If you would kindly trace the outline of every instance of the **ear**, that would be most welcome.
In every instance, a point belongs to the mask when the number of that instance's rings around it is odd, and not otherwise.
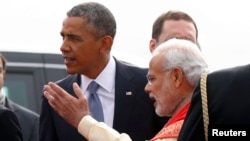
[[[175,68],[173,68],[172,73],[173,74],[171,74],[173,79],[172,79],[174,83],[175,86],[178,87],[180,86],[183,80],[184,76],[184,74],[181,68],[177,67]]]
[[[113,38],[110,36],[105,36],[103,37],[102,38],[102,45],[101,52],[103,52],[104,53],[108,51],[109,53],[111,50],[113,42]]]
[[[149,49],[152,54],[155,49],[157,45],[157,41],[154,39],[152,39],[150,40]]]

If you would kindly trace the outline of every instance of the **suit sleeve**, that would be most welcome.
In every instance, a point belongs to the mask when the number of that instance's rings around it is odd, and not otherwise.
[[[42,141],[58,141],[57,136],[56,138],[56,133],[54,125],[52,119],[51,115],[51,111],[50,111],[51,109],[47,100],[43,95],[42,97],[42,106],[40,115],[39,130],[39,140]]]
[[[81,134],[90,141],[104,141],[102,140],[109,141],[132,141],[130,137],[127,134],[123,133],[121,134],[115,130],[109,127],[104,123],[102,122],[98,122],[90,116],[85,116],[80,122],[78,126],[78,130],[80,134]]]

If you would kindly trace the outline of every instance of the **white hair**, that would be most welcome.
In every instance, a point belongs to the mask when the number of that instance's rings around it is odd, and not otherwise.
[[[183,39],[179,39],[173,38],[159,45],[153,52],[153,57],[159,54],[160,54],[164,53],[165,59],[163,66],[167,69],[171,69],[175,67],[177,67],[181,68],[186,78],[191,85],[194,86],[197,84],[201,74],[204,72],[208,72],[208,66],[205,61],[201,51],[199,49],[198,45],[195,44],[190,41]]]

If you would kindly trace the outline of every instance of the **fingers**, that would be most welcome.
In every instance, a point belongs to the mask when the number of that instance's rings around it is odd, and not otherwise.
[[[74,83],[73,86],[74,91],[77,97],[76,98],[70,94],[68,93],[63,89],[55,83],[53,82],[49,82],[47,86],[46,84],[44,87],[44,95],[48,100],[48,101],[54,105],[64,104],[69,102],[70,101],[78,101],[76,100],[86,101],[86,99],[83,94],[80,87],[79,87],[77,83]]]
[[[80,87],[79,87],[77,83],[73,83],[73,88],[76,95],[80,100],[83,96],[83,94]]]
[[[48,101],[52,107],[57,107],[62,108],[58,105],[61,105],[65,103],[66,100],[67,102],[70,98],[70,95],[56,84],[52,82],[49,82],[47,86],[46,84],[44,87],[44,95],[48,100]]]
[[[55,83],[53,82],[49,82],[48,84],[44,86],[44,95],[48,100],[49,105],[62,117],[70,124],[74,126],[76,128],[83,116],[89,115],[89,112],[87,100],[82,92],[81,88],[79,87],[77,83],[73,83],[73,89],[76,95],[76,97],[73,96],[67,92]]]
[[[60,100],[56,98],[54,98],[58,95],[54,93],[53,89],[51,89],[49,85],[45,85],[44,88],[44,95],[47,99],[50,105],[55,109],[56,106],[57,108],[57,105],[60,105]]]
[[[75,93],[78,98],[79,102],[86,107],[87,111],[88,109],[88,102],[86,97],[82,92],[81,88],[79,87],[77,83],[73,83],[73,88]]]
[[[46,91],[44,91],[44,95],[48,100],[49,101],[53,101],[55,98],[50,94]],[[46,85],[45,87],[47,87]]]
[[[55,98],[47,91],[44,91],[44,96],[47,98],[48,102],[52,108],[58,112],[59,112],[57,108],[57,106],[58,102],[55,102]],[[47,87],[49,86],[44,86]]]
[[[55,95],[52,95],[56,98],[59,97],[63,97],[67,96],[68,93],[63,89],[55,83],[53,82],[49,82],[48,85],[52,88],[48,90],[52,90],[49,92],[53,92],[51,93]]]
[[[44,92],[43,92],[45,97],[49,100],[47,101],[51,101],[55,99],[54,95],[55,95],[53,91],[49,85],[44,85]]]
[[[47,86],[46,84],[44,87],[44,95],[48,100],[48,102],[52,108],[56,111],[63,117],[69,113],[71,112],[72,108],[73,105],[74,107],[74,103],[77,103],[77,98],[76,98],[72,96],[60,87],[55,83],[51,82],[49,82]]]

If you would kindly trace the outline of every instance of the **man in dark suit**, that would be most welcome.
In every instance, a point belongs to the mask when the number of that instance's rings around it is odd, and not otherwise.
[[[104,121],[108,126],[112,127],[118,131],[128,133],[134,141],[142,141],[152,138],[163,126],[166,122],[166,118],[159,118],[154,111],[153,103],[145,92],[143,87],[147,84],[146,76],[148,70],[124,63],[112,57],[110,53],[115,35],[116,31],[116,22],[112,13],[104,6],[98,3],[92,2],[87,2],[73,7],[67,14],[62,27],[61,34],[63,41],[61,48],[62,55],[63,55],[69,76],[57,82],[58,85],[68,92],[76,96],[73,90],[72,86],[74,82],[77,82],[84,94],[89,95],[88,85],[93,81],[99,84],[97,92],[100,98],[103,107]],[[42,96],[42,106],[40,118],[40,141],[71,141],[73,140],[82,141],[86,140],[78,132],[75,128],[70,125],[54,111],[52,107],[48,103],[47,99]]]
[[[250,106],[249,102],[250,96],[250,65],[244,65],[246,66],[241,66],[220,70],[213,72],[207,76],[207,101],[209,118],[208,135],[208,140],[220,140],[227,139],[244,140],[249,140],[250,122]],[[205,141],[205,135],[204,133],[203,118],[201,101],[201,97],[200,82],[194,92],[190,108],[183,125],[178,141]],[[233,136],[226,136],[225,131],[229,131],[231,130],[236,132],[240,131],[242,133],[246,131],[246,136],[242,136],[238,134]],[[214,132],[221,131],[221,136],[212,136],[212,129]]]
[[[23,141],[22,138],[21,128],[19,124],[18,120],[15,114],[11,111],[5,107],[1,105],[0,106],[0,140],[3,141]]]
[[[22,128],[23,140],[26,141],[38,141],[39,139],[39,134],[38,136],[39,130],[39,115],[36,113],[20,105],[15,103],[12,101],[2,93],[0,91],[0,105],[2,105],[14,112],[18,119],[21,127]],[[5,77],[7,59],[1,54],[0,55],[0,68],[1,70],[0,75],[1,73],[0,82],[0,89],[2,88],[4,81],[4,75]]]
[[[13,111],[16,115],[19,121],[20,125],[22,129],[23,139],[25,141],[38,141],[39,139],[39,119],[39,115],[36,113],[22,106],[17,104],[10,100],[11,99],[6,98],[5,101],[5,107],[6,107]]]

